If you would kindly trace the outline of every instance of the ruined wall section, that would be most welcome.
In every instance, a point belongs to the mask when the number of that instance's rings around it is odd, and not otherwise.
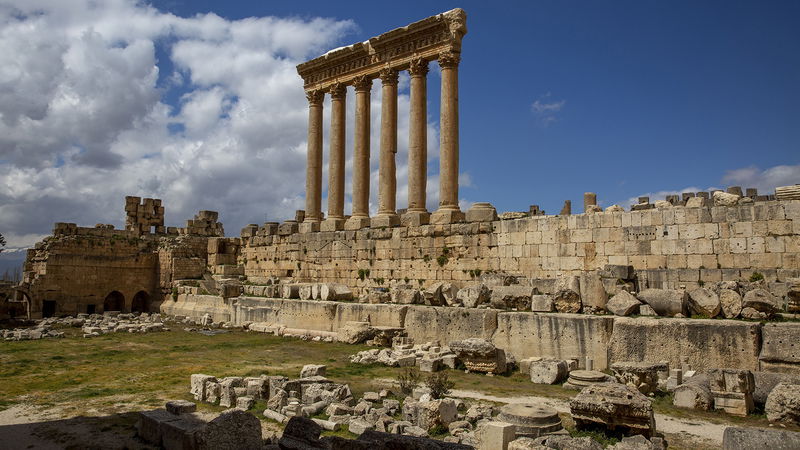
[[[55,302],[53,314],[58,315],[91,311],[102,312],[105,298],[114,291],[119,292],[124,299],[126,309],[130,310],[134,296],[143,290],[149,298],[159,297],[156,248],[158,242],[152,237],[140,237],[133,231],[117,230],[104,226],[93,228],[76,227],[72,224],[57,224],[53,235],[38,243],[29,253],[26,262],[23,285],[29,293],[31,301],[31,317],[41,317],[46,302]]]
[[[640,287],[675,288],[683,286],[690,290],[707,282],[747,279],[755,272],[761,273],[768,282],[797,276],[800,272],[800,201],[767,201],[736,206],[692,207],[675,206],[663,209],[556,216],[536,216],[510,220],[353,231],[298,233],[296,226],[268,224],[242,239],[238,260],[248,278],[287,277],[300,281],[337,282],[359,289],[371,286],[390,286],[396,284],[428,285],[434,281],[448,281],[462,285],[474,280],[483,272],[502,271],[533,279],[551,278],[604,268],[607,264],[634,266],[640,281]]]

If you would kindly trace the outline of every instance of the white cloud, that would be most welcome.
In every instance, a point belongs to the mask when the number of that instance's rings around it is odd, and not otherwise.
[[[774,194],[775,187],[789,185],[800,184],[800,165],[779,165],[763,170],[753,166],[729,171],[723,176],[722,181],[725,185],[740,185],[743,189],[750,188],[757,188],[760,194],[765,195]]]
[[[532,110],[542,125],[546,127],[558,120],[557,115],[564,107],[566,103],[566,100],[552,100],[552,94],[549,92],[535,100],[531,107]]]
[[[17,0],[0,2],[0,230],[14,248],[29,246],[32,238],[49,232],[54,221],[66,221],[90,226],[100,222],[122,225],[124,195],[163,198],[169,225],[181,225],[200,209],[217,209],[231,236],[245,223],[289,218],[304,205],[307,104],[295,65],[340,44],[356,26],[350,21],[265,17],[230,21],[210,13],[183,19],[134,0],[52,2],[44,0]],[[398,151],[397,158],[398,208],[407,204],[408,94],[399,96]],[[380,84],[376,81],[372,91],[372,175],[371,210],[376,210],[380,112]],[[429,117],[429,209],[438,205],[438,118]],[[352,156],[353,106],[354,92],[349,89],[347,123],[348,159]],[[165,94],[176,87],[182,95],[177,105],[167,103]],[[434,63],[429,83],[439,82]],[[407,90],[408,76],[401,76],[401,91]],[[326,133],[330,109],[326,103],[325,115]],[[350,192],[350,164],[348,160],[348,197]]]

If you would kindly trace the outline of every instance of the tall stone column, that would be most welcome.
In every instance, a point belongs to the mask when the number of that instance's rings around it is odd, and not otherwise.
[[[405,226],[418,226],[428,224],[431,217],[426,208],[427,162],[427,85],[426,76],[428,72],[428,61],[421,59],[412,60],[409,69],[410,79],[410,110],[409,133],[408,178],[408,211],[402,216],[401,223]]]
[[[324,91],[308,91],[306,94],[309,104],[308,136],[307,141],[307,162],[306,185],[306,213],[304,221],[300,229],[305,232],[319,231],[319,224],[321,220],[321,199],[323,136],[322,124],[323,116],[323,107]]]
[[[321,231],[335,231],[343,229],[344,221],[344,196],[345,162],[345,108],[346,86],[338,83],[331,86],[330,90],[331,98],[331,118],[330,141],[328,199],[328,217],[322,222]]]
[[[352,192],[353,210],[352,215],[345,223],[345,230],[356,230],[370,226],[369,211],[370,171],[370,92],[372,85],[372,79],[366,76],[362,76],[353,81],[356,93],[355,126],[355,135],[353,163],[353,175]]]
[[[440,224],[459,222],[464,220],[464,214],[460,209],[458,203],[459,147],[458,89],[458,65],[460,61],[460,54],[451,52],[446,52],[439,55],[439,64],[441,68],[440,140],[440,202],[439,209],[431,215],[431,223]]]
[[[379,174],[379,208],[377,216],[371,219],[371,227],[390,227],[399,225],[400,220],[396,212],[396,169],[397,135],[397,96],[398,72],[393,69],[385,69],[380,72],[380,78],[382,82],[381,136],[380,147]]]

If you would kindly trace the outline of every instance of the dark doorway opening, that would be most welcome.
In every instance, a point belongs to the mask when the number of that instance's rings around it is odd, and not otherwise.
[[[86,313],[89,314],[95,314],[96,312],[96,305],[94,304],[88,304],[86,308]]]
[[[138,291],[133,298],[131,308],[131,312],[138,312],[143,313],[145,312],[150,313],[150,297],[148,293],[144,291]]]
[[[103,305],[103,311],[124,311],[125,301],[123,294],[117,291],[111,291],[105,299]]]
[[[43,300],[42,315],[45,318],[54,316],[56,311],[56,301],[50,300]]]

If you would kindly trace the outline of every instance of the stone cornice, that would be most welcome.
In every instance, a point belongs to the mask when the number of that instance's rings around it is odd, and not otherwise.
[[[460,54],[461,41],[466,32],[466,13],[461,9],[457,8],[382,34],[367,41],[330,51],[324,55],[296,66],[298,73],[303,79],[306,90],[326,90],[335,83],[352,84],[355,77],[364,76],[375,78],[382,69],[406,70],[414,59],[437,60],[442,53]]]

